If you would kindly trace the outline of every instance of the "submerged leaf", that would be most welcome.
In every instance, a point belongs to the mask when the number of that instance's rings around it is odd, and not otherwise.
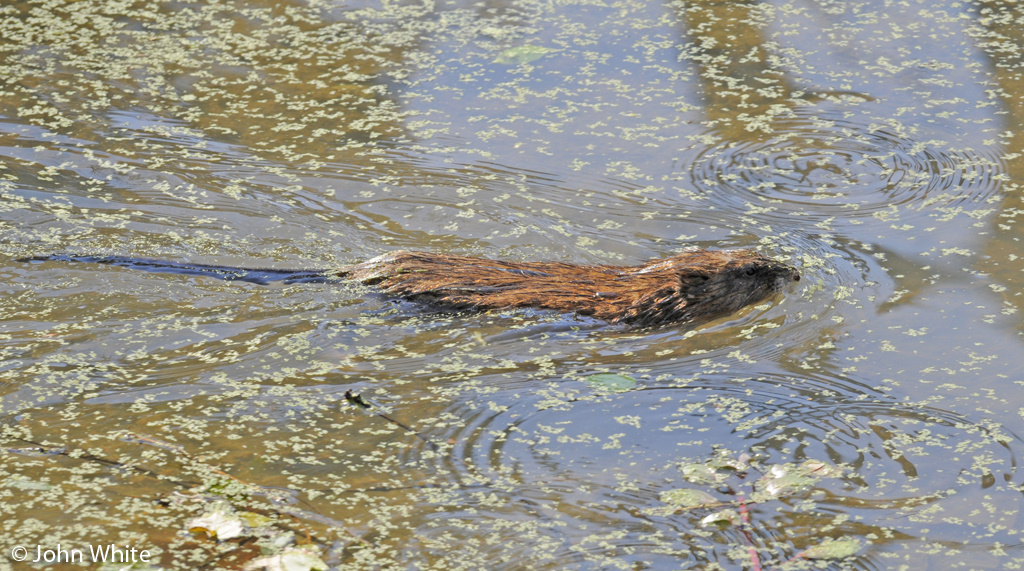
[[[666,503],[676,507],[695,507],[707,505],[713,505],[719,502],[715,497],[703,491],[691,489],[675,489],[661,493],[661,500]]]
[[[190,533],[204,533],[218,541],[225,541],[242,535],[245,526],[242,520],[226,502],[218,502],[205,514],[188,522],[186,526]]]
[[[248,526],[252,528],[256,528],[273,523],[273,518],[253,512],[244,511],[242,512],[238,512],[238,517]]]
[[[9,479],[1,484],[6,487],[24,490],[32,490],[43,491],[50,490],[53,486],[45,482],[23,479]]]
[[[807,459],[798,467],[802,470],[820,479],[827,478],[837,477],[842,474],[842,469],[822,461]]]
[[[742,516],[735,510],[729,508],[713,513],[705,517],[701,521],[701,525],[705,527],[713,525],[719,528],[725,528],[731,526],[736,526],[742,524]]]
[[[500,53],[493,61],[493,63],[504,64],[523,64],[532,62],[541,58],[550,53],[560,51],[556,49],[530,45],[524,45],[507,49]]]
[[[636,387],[637,381],[630,376],[612,373],[602,373],[589,376],[586,379],[587,383],[593,387],[607,390],[613,392],[621,392],[630,390]]]
[[[306,548],[300,547],[292,547],[279,554],[254,560],[244,566],[243,571],[254,571],[262,569],[268,571],[322,571],[328,568],[321,558],[315,553]]]
[[[743,453],[738,459],[723,455],[712,459],[708,462],[708,466],[716,470],[732,470],[738,472],[744,472],[749,468],[748,464],[749,456]]]
[[[695,462],[680,464],[679,468],[686,480],[692,483],[701,484],[721,484],[730,478],[733,474],[746,472],[749,468],[748,462],[750,458],[747,454],[742,454],[738,457],[732,457],[726,452],[720,451],[716,456],[704,462]]]
[[[792,494],[816,485],[821,479],[841,476],[842,470],[829,464],[815,460],[808,460],[799,465],[785,464],[773,466],[766,475],[759,479],[756,485],[757,489],[757,495],[755,499],[762,500],[772,499]]]
[[[861,545],[860,541],[854,538],[836,539],[828,538],[819,545],[806,550],[800,555],[807,559],[840,559],[854,555],[860,549]]]
[[[691,483],[700,484],[717,484],[722,482],[729,477],[725,474],[720,474],[705,464],[693,463],[680,465],[680,469],[684,478]]]

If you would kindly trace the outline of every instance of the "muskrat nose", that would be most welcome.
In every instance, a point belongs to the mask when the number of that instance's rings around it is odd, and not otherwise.
[[[799,273],[794,272],[793,277],[793,281],[800,281],[801,278],[800,277]]]

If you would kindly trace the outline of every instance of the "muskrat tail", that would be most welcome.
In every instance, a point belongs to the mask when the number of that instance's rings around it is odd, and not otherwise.
[[[16,261],[35,263],[51,261],[106,264],[151,272],[172,273],[184,275],[206,276],[228,281],[241,281],[265,285],[277,281],[288,283],[308,283],[328,281],[338,274],[337,270],[304,269],[300,270],[264,268],[250,268],[176,262],[121,256],[111,256],[52,254],[21,258]]]

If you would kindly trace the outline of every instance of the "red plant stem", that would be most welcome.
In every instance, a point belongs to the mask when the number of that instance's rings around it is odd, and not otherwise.
[[[762,571],[761,563],[751,535],[749,532],[750,524],[750,515],[747,506],[747,501],[745,500],[742,491],[739,494],[739,510],[741,517],[742,525],[741,530],[748,544],[748,551],[751,561],[751,567],[752,571]]]

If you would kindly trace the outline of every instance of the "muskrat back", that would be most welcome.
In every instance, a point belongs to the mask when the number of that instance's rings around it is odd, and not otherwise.
[[[536,308],[583,315],[611,322],[641,326],[667,323],[698,322],[728,314],[773,295],[785,285],[800,279],[796,269],[747,249],[725,250],[695,249],[664,259],[633,266],[578,265],[555,262],[516,262],[424,252],[398,251],[334,270],[292,270],[258,269],[159,261],[117,256],[78,256],[56,255],[27,258],[20,261],[58,260],[104,263],[152,271],[163,271],[261,283],[273,281],[314,281],[334,275],[381,287],[382,291],[412,300],[427,301],[442,308],[480,310],[511,308]]]
[[[410,299],[422,299],[453,309],[539,308],[590,316],[613,323],[621,322],[636,325],[703,321],[732,312],[771,296],[787,284],[800,279],[796,269],[749,250],[691,250],[667,259],[650,261],[637,266],[577,265],[555,262],[512,262],[421,252],[398,251],[341,269],[336,274],[381,287],[384,291]]]

